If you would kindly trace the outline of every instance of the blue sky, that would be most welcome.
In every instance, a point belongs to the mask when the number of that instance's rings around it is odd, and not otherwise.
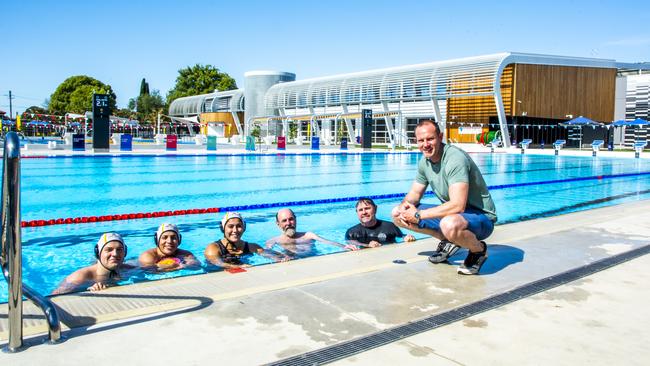
[[[628,0],[610,1],[468,1],[376,1],[332,0],[315,2],[301,1],[206,1],[198,0],[164,1],[135,0],[93,1],[22,1],[3,1],[0,5],[0,109],[9,112],[8,90],[14,94],[14,114],[32,105],[41,105],[67,77],[75,75],[88,75],[112,86],[117,95],[118,107],[126,107],[129,99],[137,96],[141,79],[146,77],[151,89],[158,89],[164,97],[173,86],[179,69],[196,64],[210,64],[231,75],[242,88],[244,72],[254,70],[276,70],[293,72],[300,79],[509,51],[614,59],[624,62],[650,61],[650,27],[644,26],[650,18],[650,8],[645,1]]]

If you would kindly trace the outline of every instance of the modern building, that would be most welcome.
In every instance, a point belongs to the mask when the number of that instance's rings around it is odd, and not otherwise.
[[[336,144],[344,137],[353,142],[360,133],[360,114],[362,109],[372,109],[374,122],[373,143],[404,145],[414,142],[414,127],[420,119],[433,119],[439,122],[447,139],[460,142],[473,141],[478,133],[497,129],[505,146],[522,137],[545,140],[543,131],[551,131],[560,123],[579,116],[606,123],[616,120],[616,114],[625,109],[625,116],[637,116],[636,110],[645,104],[638,103],[628,112],[629,98],[645,98],[646,117],[648,90],[633,85],[645,85],[650,68],[650,63],[622,63],[614,60],[517,53],[501,53],[489,55],[367,71],[295,81],[295,74],[282,72],[256,71],[245,73],[245,90],[219,92],[176,99],[170,106],[169,115],[175,118],[197,120],[207,126],[211,123],[224,126],[224,131],[206,128],[206,133],[247,135],[256,132],[272,136],[283,135],[295,140],[317,134],[325,144]]]

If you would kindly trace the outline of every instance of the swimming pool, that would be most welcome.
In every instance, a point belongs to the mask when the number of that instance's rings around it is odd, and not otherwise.
[[[326,238],[341,242],[348,227],[358,223],[353,206],[355,197],[382,195],[387,198],[377,200],[379,218],[387,218],[392,207],[399,202],[414,178],[419,153],[379,154],[286,155],[71,157],[22,160],[22,221],[76,217],[237,206],[247,220],[245,240],[261,243],[278,233],[274,217],[279,205],[287,204],[297,213],[299,231],[311,230]],[[650,162],[643,159],[629,159],[503,154],[470,154],[483,172],[496,204],[500,224],[582,210],[629,201],[650,198]],[[160,222],[178,223],[183,235],[181,247],[191,251],[200,259],[207,244],[221,237],[217,221],[224,213],[209,213],[167,217],[23,228],[23,275],[26,283],[42,293],[49,293],[73,270],[94,262],[93,247],[102,232],[120,231],[129,246],[127,261],[135,261],[141,252],[153,246],[152,236]],[[159,275],[143,274],[126,282],[205,272],[204,268],[198,270],[173,272]],[[7,284],[0,280],[0,301],[6,301]],[[336,252],[338,248],[321,245],[318,253]],[[429,195],[424,202],[436,202],[435,196]],[[348,199],[342,202],[323,202]]]

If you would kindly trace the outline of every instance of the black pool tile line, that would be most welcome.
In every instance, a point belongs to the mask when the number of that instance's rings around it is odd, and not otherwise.
[[[267,364],[282,366],[307,365],[312,366],[330,363],[345,358],[424,332],[437,328],[516,301],[565,284],[650,253],[650,244],[576,268],[526,284],[508,291],[491,296],[485,299],[418,320],[348,341]]]

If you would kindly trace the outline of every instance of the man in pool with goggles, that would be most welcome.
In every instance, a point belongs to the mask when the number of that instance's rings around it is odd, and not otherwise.
[[[167,272],[177,270],[183,268],[196,268],[200,267],[200,263],[191,252],[185,250],[179,249],[182,237],[177,226],[169,223],[162,223],[159,227],[154,235],[154,241],[157,246],[142,253],[139,258],[140,265],[144,268]]]
[[[215,242],[208,244],[204,252],[207,261],[213,265],[228,269],[230,268],[247,267],[248,265],[242,261],[243,257],[254,254],[259,254],[277,262],[286,261],[291,258],[274,252],[266,251],[259,245],[242,240],[242,236],[246,229],[246,224],[242,216],[236,212],[227,212],[220,221],[220,229],[223,234],[223,238]]]
[[[360,248],[353,244],[344,245],[321,237],[312,232],[298,232],[296,228],[297,226],[297,221],[295,213],[290,209],[280,209],[276,215],[276,224],[283,233],[266,241],[265,248],[271,248],[277,244],[286,252],[295,257],[302,257],[312,255],[314,245],[316,241],[349,250],[357,250]]]
[[[418,164],[418,170],[416,178],[402,203],[393,209],[393,220],[398,225],[412,230],[431,235],[441,240],[436,251],[429,259],[432,263],[446,262],[460,247],[467,248],[469,252],[463,263],[457,268],[458,274],[471,275],[478,274],[487,257],[487,244],[483,240],[490,236],[497,220],[496,208],[480,170],[468,154],[459,148],[442,143],[443,134],[436,122],[429,120],[419,122],[415,130],[416,142],[423,155]],[[440,205],[423,204],[419,203],[425,192],[428,184],[441,201]]]
[[[112,232],[103,234],[98,241],[94,248],[94,252],[97,260],[95,264],[80,269],[69,275],[52,294],[61,294],[86,289],[92,291],[100,291],[114,284],[121,279],[121,272],[135,268],[132,266],[123,263],[127,253],[127,247],[121,235]]]

